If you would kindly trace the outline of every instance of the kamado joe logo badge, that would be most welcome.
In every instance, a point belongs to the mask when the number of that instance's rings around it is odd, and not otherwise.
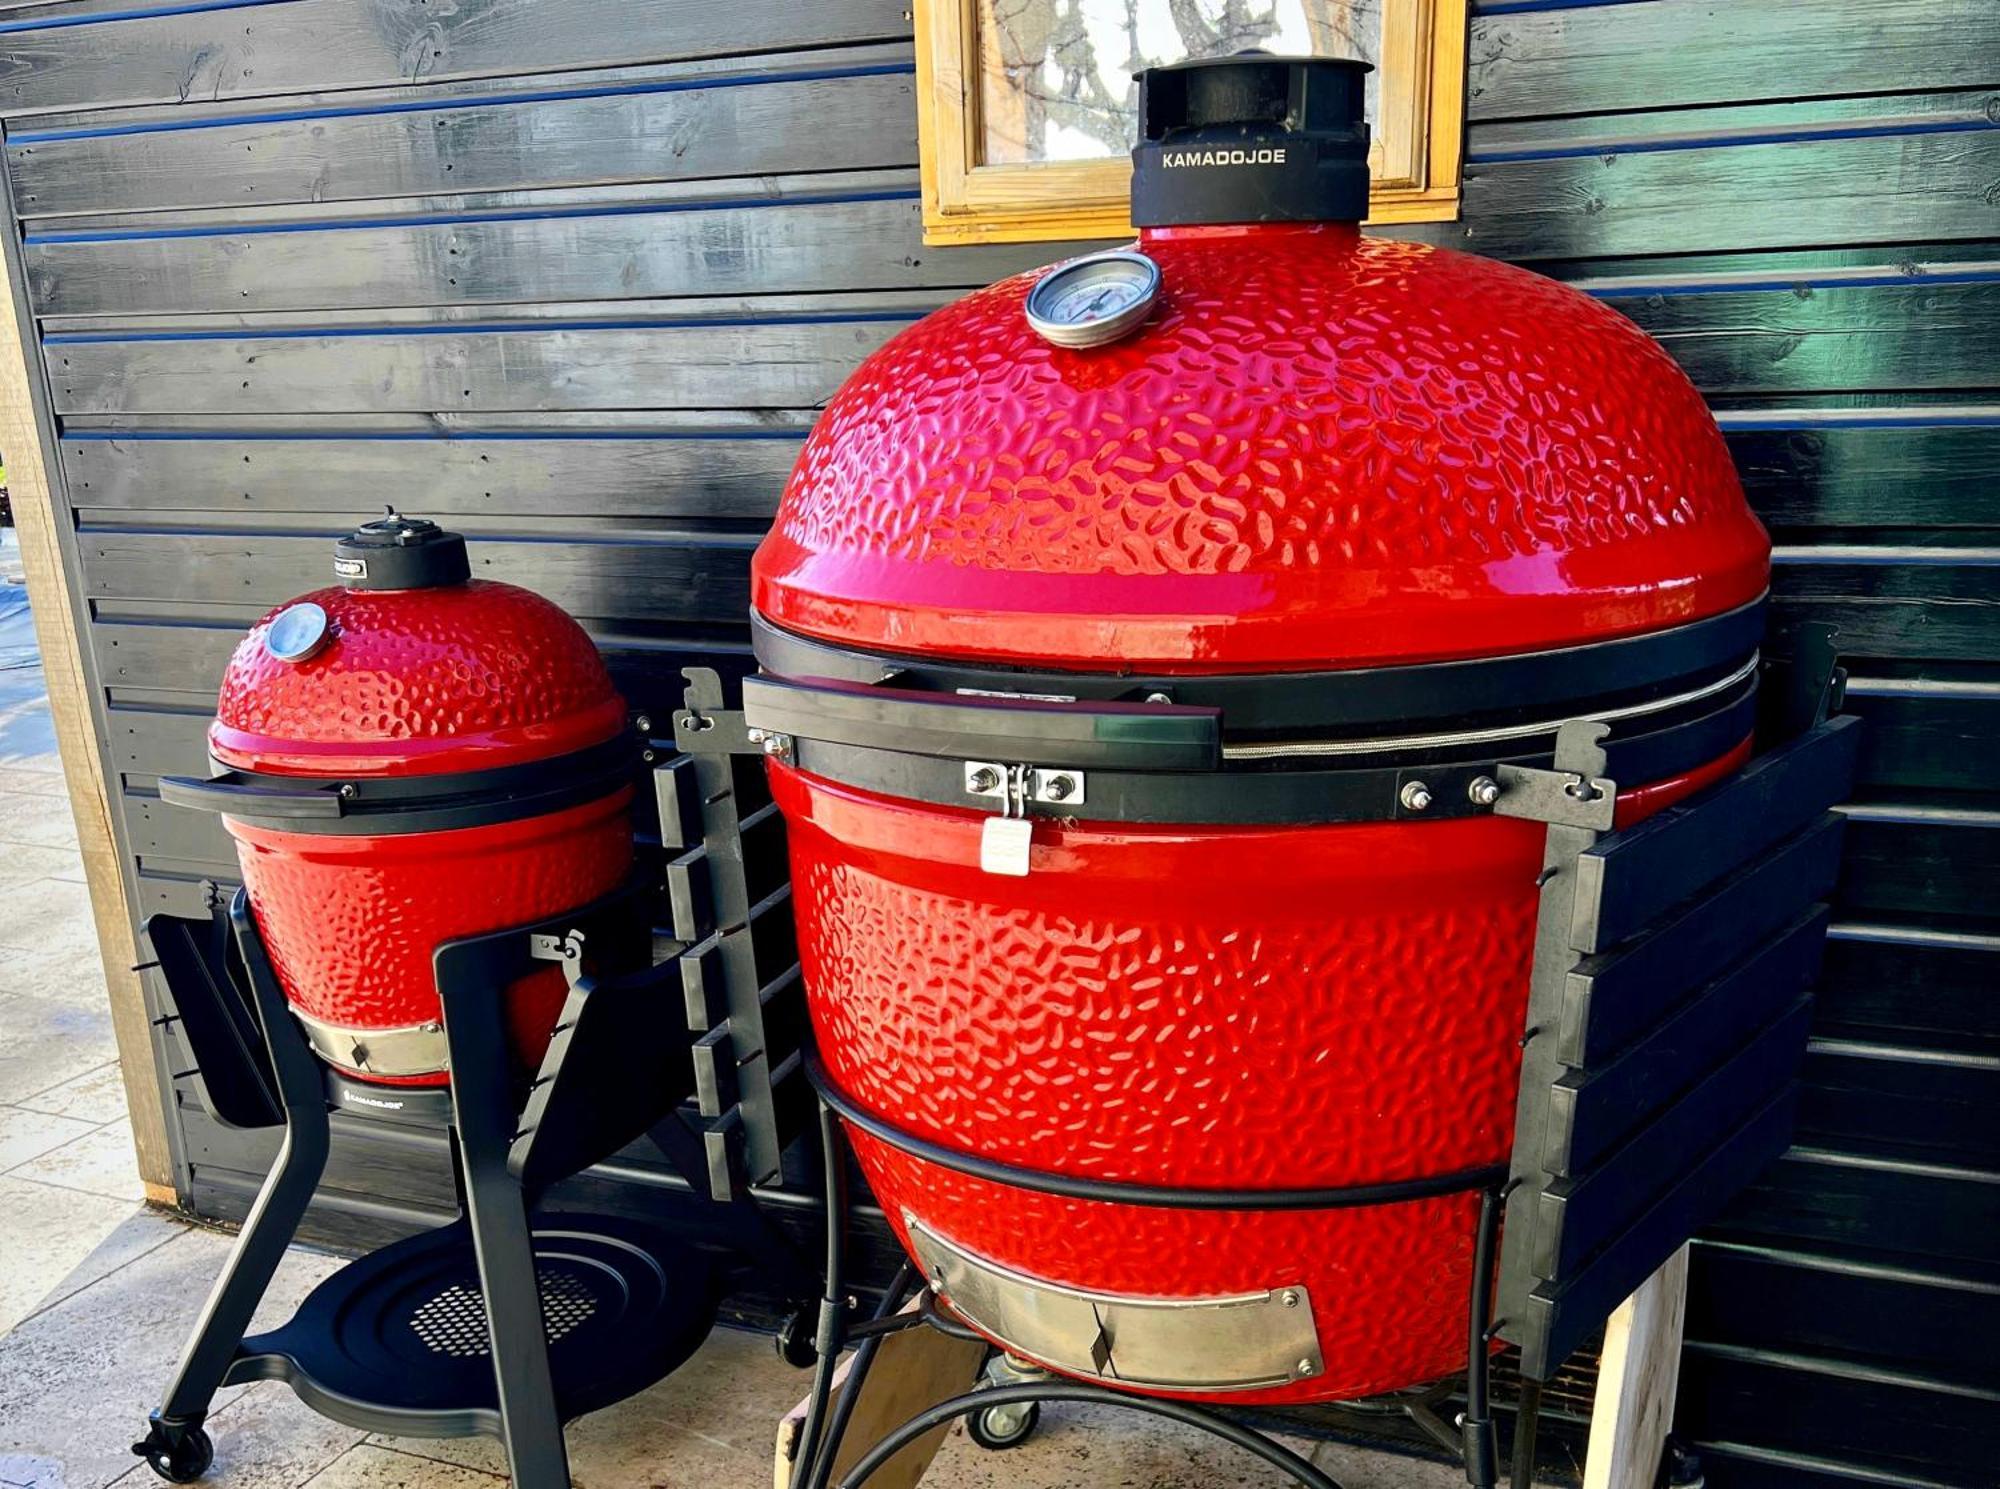
[[[1172,151],[1163,153],[1163,163],[1167,168],[1266,165],[1280,165],[1285,163],[1287,155],[1286,147],[1260,147],[1252,149],[1234,148]]]

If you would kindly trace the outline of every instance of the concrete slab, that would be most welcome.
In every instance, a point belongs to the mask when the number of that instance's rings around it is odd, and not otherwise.
[[[126,1201],[0,1176],[0,1294],[0,1332],[11,1328],[30,1315],[48,1293],[59,1286],[83,1258],[114,1233],[135,1207]],[[0,1393],[0,1401],[12,1405],[17,1398]]]
[[[20,1103],[24,1108],[59,1116],[70,1117],[97,1124],[124,1119],[128,1113],[121,1069],[115,1062],[108,1062],[71,1079],[37,1094]]]
[[[0,788],[0,843],[76,849],[77,840],[73,818],[65,798],[42,793]]]
[[[137,1204],[145,1200],[129,1123],[122,1119],[89,1130],[9,1170],[6,1176],[104,1196]]]
[[[33,952],[65,953],[70,960],[93,964],[98,944],[87,887],[73,880],[47,877],[12,887],[7,893],[5,922],[0,924],[0,946]],[[66,798],[46,796],[22,796],[17,798],[47,803],[48,811],[69,819],[69,807]]]
[[[63,1116],[34,1111],[19,1107],[0,1106],[0,1173],[4,1173],[45,1153],[96,1131],[98,1125]]]
[[[22,1105],[118,1057],[100,973],[91,968],[100,990],[94,1008],[68,984],[55,989],[59,996],[49,997],[8,988],[8,980],[19,970],[20,962],[0,955],[0,1104]],[[80,982],[83,975],[72,969],[70,983]]]
[[[229,1236],[156,1218],[176,1234],[25,1321],[0,1340],[0,1398],[9,1408],[0,1420],[0,1450],[60,1463],[63,1489],[103,1489],[133,1468],[128,1446],[142,1431],[231,1244]],[[281,1269],[254,1327],[268,1327],[288,1317],[311,1286],[340,1264],[337,1259],[295,1250]],[[285,1433],[295,1436],[311,1426],[307,1417],[292,1417],[287,1408]],[[218,1396],[219,1406],[237,1400],[245,1388],[234,1387]],[[323,1442],[306,1457],[325,1449],[319,1464],[332,1460],[336,1445]],[[264,1430],[259,1417],[246,1419],[246,1444],[252,1440],[248,1427]],[[259,1488],[302,1481],[264,1478]],[[217,1452],[225,1451],[218,1408]],[[93,1196],[76,1195],[78,1199],[107,1204]]]

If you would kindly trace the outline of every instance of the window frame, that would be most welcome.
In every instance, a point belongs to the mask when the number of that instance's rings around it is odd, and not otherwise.
[[[979,0],[915,0],[916,85],[924,243],[933,245],[1129,238],[1130,158],[990,165],[981,162]],[[1372,159],[1378,174],[1371,191],[1369,223],[1382,224],[1451,221],[1459,216],[1465,104],[1468,0],[1384,0],[1382,59],[1370,82],[1384,89]]]

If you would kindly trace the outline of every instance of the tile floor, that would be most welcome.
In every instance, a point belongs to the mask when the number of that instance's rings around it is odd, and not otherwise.
[[[159,1482],[129,1455],[231,1242],[229,1236],[143,1207],[80,864],[24,608],[8,532],[0,529],[0,1489],[138,1489]],[[760,1489],[771,1482],[775,1425],[806,1390],[807,1376],[777,1361],[766,1338],[722,1329],[676,1374],[643,1395],[570,1426],[573,1481],[584,1489]],[[218,1460],[204,1483],[216,1489],[493,1489],[506,1483],[497,1446],[489,1441],[422,1442],[374,1437],[321,1419],[276,1383],[225,1390],[209,1420]],[[1134,1489],[1259,1489],[1279,1481],[1194,1434],[1092,1409],[1051,1409],[1027,1446],[991,1455],[955,1432],[924,1481],[929,1489],[1050,1489],[1075,1483]],[[1457,1469],[1329,1444],[1298,1444],[1350,1489],[1449,1489],[1464,1482]],[[267,1297],[258,1328],[279,1322],[339,1259],[295,1249]]]

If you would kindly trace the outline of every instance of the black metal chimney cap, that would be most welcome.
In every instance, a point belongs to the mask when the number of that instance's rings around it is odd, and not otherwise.
[[[1132,221],[1139,226],[1289,222],[1361,222],[1368,213],[1370,131],[1364,119],[1365,76],[1373,66],[1357,59],[1282,57],[1253,51],[1147,69],[1140,74],[1140,141],[1133,153]]]
[[[393,590],[437,587],[467,582],[471,575],[464,537],[423,518],[405,517],[389,507],[384,517],[362,524],[350,535],[336,541],[333,571],[341,584],[350,589]]]

